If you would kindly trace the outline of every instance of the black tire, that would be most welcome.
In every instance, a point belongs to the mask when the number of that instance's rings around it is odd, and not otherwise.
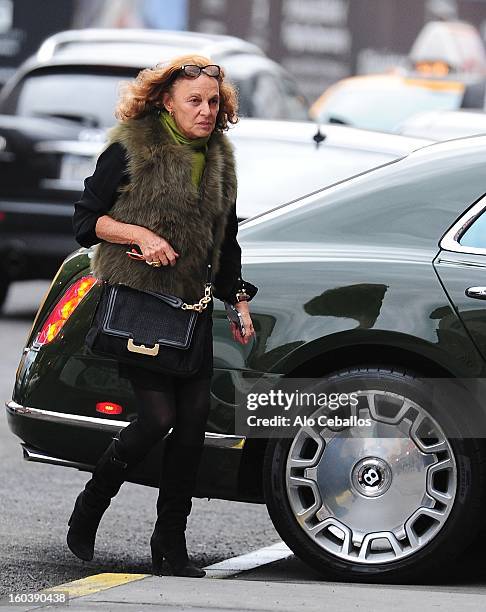
[[[457,469],[455,495],[447,516],[440,529],[429,542],[407,556],[384,563],[360,563],[332,554],[307,534],[297,520],[291,506],[286,484],[286,463],[294,438],[269,439],[264,459],[263,476],[265,499],[270,517],[279,534],[295,555],[326,579],[363,582],[396,582],[421,581],[434,577],[439,571],[442,579],[453,567],[453,561],[474,541],[484,515],[485,479],[486,470],[484,446],[480,440],[462,437],[451,437],[450,432],[455,430],[453,411],[442,414],[428,399],[424,382],[411,373],[394,369],[361,367],[341,371],[325,379],[323,383],[333,389],[348,393],[358,389],[375,389],[391,391],[411,400],[428,411],[431,416],[447,433],[447,439],[455,459]],[[417,474],[425,472],[418,470]]]

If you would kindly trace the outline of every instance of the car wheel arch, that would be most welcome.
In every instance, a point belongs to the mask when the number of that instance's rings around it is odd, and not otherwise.
[[[403,368],[413,371],[416,375],[434,377],[450,377],[465,376],[464,372],[455,371],[450,366],[445,364],[446,358],[442,359],[437,349],[427,350],[412,350],[396,343],[359,342],[361,343],[349,343],[341,347],[329,350],[322,350],[317,354],[307,359],[285,373],[285,378],[305,378],[330,375],[342,369],[362,365],[367,365]],[[431,352],[435,353],[433,358]],[[421,349],[425,348],[420,344]]]

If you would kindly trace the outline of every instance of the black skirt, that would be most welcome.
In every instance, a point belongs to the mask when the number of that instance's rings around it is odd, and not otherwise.
[[[128,379],[136,386],[152,390],[164,390],[166,387],[167,374],[153,372],[142,367],[138,367],[119,362],[118,365],[119,377]],[[213,349],[212,318],[213,304],[211,302],[206,310],[204,310],[201,316],[210,317],[210,325],[208,325],[204,340],[205,345],[204,350],[204,357],[202,365],[199,371],[190,377],[191,379],[208,378],[212,378],[213,374]]]

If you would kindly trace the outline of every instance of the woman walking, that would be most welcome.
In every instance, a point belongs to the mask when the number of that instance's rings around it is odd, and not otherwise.
[[[241,278],[241,251],[237,239],[235,164],[231,146],[223,133],[237,118],[237,101],[234,89],[225,81],[223,69],[203,56],[183,56],[166,65],[144,70],[124,90],[115,113],[119,122],[110,132],[108,146],[99,157],[94,174],[86,179],[84,193],[75,206],[73,224],[77,241],[83,246],[97,245],[91,263],[93,275],[111,284],[120,283],[139,290],[169,293],[189,302],[197,301],[204,292],[208,259],[213,263],[213,295],[235,305],[241,316],[246,333],[242,335],[234,323],[230,324],[234,340],[246,344],[254,333],[248,303],[258,289]],[[209,397],[212,372],[212,302],[199,316],[210,318],[204,340],[205,358],[199,372],[188,378],[157,373],[119,363],[120,376],[130,379],[137,402],[137,418],[119,433],[98,461],[91,478],[77,498],[69,523],[68,546],[75,555],[84,560],[92,560],[97,528],[104,512],[120,488],[128,471],[143,459],[154,445],[173,428],[166,441],[157,504],[157,521],[150,541],[154,574],[160,574],[163,558],[167,560],[173,575],[201,577],[206,573],[188,560],[185,532],[203,446],[210,401]]]

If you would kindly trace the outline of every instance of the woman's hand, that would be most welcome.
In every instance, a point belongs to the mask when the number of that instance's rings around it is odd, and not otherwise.
[[[140,228],[141,230],[135,241],[139,246],[145,261],[150,262],[160,262],[160,264],[165,266],[168,265],[174,266],[176,263],[179,255],[166,240],[153,232],[145,228]]]
[[[242,336],[238,327],[235,323],[231,322],[230,326],[234,340],[241,343],[246,345],[250,340],[251,337],[255,335],[255,333],[249,310],[249,306],[247,301],[243,301],[235,304],[236,308],[241,315],[243,325],[245,329],[245,334],[246,335]]]

